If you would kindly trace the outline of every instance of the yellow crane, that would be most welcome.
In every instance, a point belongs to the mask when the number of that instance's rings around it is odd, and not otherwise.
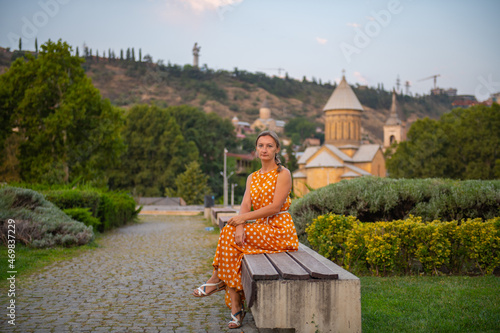
[[[438,75],[434,75],[418,80],[419,82],[422,81],[427,80],[433,78],[434,80],[434,88],[435,90],[437,86],[436,85],[436,81],[438,76],[439,78],[440,74],[436,74]]]

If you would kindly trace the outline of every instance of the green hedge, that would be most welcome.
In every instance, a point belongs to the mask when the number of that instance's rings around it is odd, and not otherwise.
[[[100,220],[92,215],[88,208],[70,208],[68,209],[64,209],[63,212],[75,220],[83,223],[88,226],[92,226],[93,230],[98,230],[101,223]]]
[[[47,200],[53,203],[60,208],[64,210],[78,208],[84,208],[88,209],[92,216],[98,219],[99,223],[96,228],[100,232],[121,226],[133,220],[138,214],[140,210],[136,210],[136,204],[133,198],[129,194],[118,192],[111,192],[94,189],[86,189],[82,190],[76,189],[64,189],[60,190],[48,190],[43,192]]]
[[[435,275],[444,273],[459,274],[491,274],[495,268],[500,267],[500,217],[484,221],[480,218],[445,222],[439,221],[423,222],[421,218],[411,216],[407,219],[388,222],[362,223],[354,217],[334,214],[328,214],[317,217],[307,228],[309,243],[320,254],[342,266],[358,274],[370,272],[374,275],[425,273]]]
[[[0,240],[6,245],[9,225],[8,223],[9,219],[15,220],[16,240],[29,246],[35,247],[70,246],[86,244],[92,240],[94,235],[91,227],[72,219],[53,204],[45,199],[42,194],[29,189],[6,186],[0,189]]]
[[[443,221],[460,220],[464,218],[475,218],[490,219],[496,216],[500,216],[500,180],[490,181],[469,180],[463,181],[436,179],[396,179],[373,177],[363,177],[358,179],[346,180],[320,188],[293,202],[290,211],[293,216],[300,242],[308,243],[304,228],[316,217],[330,212],[341,215],[353,215],[363,222],[396,220],[406,218],[411,215],[421,216],[424,221],[430,221],[438,219]]]

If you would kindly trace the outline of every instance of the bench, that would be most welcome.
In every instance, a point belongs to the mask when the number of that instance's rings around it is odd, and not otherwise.
[[[298,251],[269,254],[262,254],[244,255],[242,263],[242,282],[247,304],[251,310],[257,327],[262,330],[267,329],[283,329],[298,332],[361,332],[361,299],[359,278],[348,272],[304,245],[300,244]]]
[[[242,262],[242,282],[247,304],[251,310],[257,327],[263,332],[267,329],[281,329],[280,332],[288,331],[295,332],[361,332],[361,304],[360,279],[301,243],[298,251],[268,254],[262,254],[244,255]],[[218,227],[222,230],[233,214],[218,216]]]
[[[211,220],[214,225],[219,225],[218,222],[218,217],[221,216],[233,216],[237,214],[237,213],[234,209],[230,208],[212,208],[211,211]]]

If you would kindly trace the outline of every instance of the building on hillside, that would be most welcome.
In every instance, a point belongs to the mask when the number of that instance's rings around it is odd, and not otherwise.
[[[234,116],[232,120],[232,123],[235,128],[236,134],[238,138],[245,138],[245,134],[252,133],[254,133],[254,131],[251,127],[250,123],[241,121],[240,122],[238,116]]]
[[[384,150],[390,147],[393,143],[397,142],[401,142],[406,140],[406,124],[400,119],[399,112],[400,114],[399,106],[396,99],[396,93],[393,89],[392,97],[392,101],[389,118],[387,120],[383,128],[384,134],[384,139],[383,144]]]
[[[385,177],[386,173],[385,160],[381,146],[377,144],[361,144],[361,118],[364,111],[362,106],[352,89],[343,75],[341,82],[333,92],[323,109],[325,117],[325,145],[308,147],[300,156],[298,161],[299,169],[293,173],[293,183],[295,195],[302,196],[308,193],[310,188],[316,189],[342,180],[371,175]]]
[[[276,132],[278,134],[283,133],[284,131],[285,122],[280,120],[276,120],[271,117],[271,111],[266,98],[263,102],[261,107],[259,111],[259,119],[255,120],[251,127],[254,131],[269,130]]]

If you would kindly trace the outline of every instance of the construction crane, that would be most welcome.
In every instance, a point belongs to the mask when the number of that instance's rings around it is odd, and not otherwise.
[[[409,91],[410,87],[411,86],[410,81],[406,81],[405,84],[406,91],[406,95],[410,96],[408,95],[410,95]]]
[[[435,90],[437,86],[436,85],[436,80],[438,76],[439,78],[440,74],[436,74],[438,75],[435,75],[425,78],[418,80],[419,82],[422,81],[427,80],[433,78],[434,80],[434,88]]]

